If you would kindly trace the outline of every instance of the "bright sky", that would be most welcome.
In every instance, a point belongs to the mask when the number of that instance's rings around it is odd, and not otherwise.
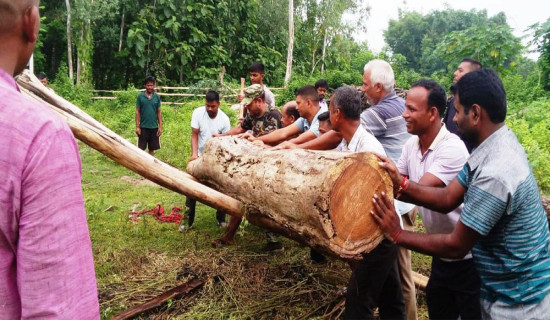
[[[366,40],[370,49],[376,53],[380,52],[385,44],[383,34],[383,30],[387,30],[389,19],[398,19],[398,8],[405,8],[409,11],[415,11],[424,14],[426,14],[434,10],[442,10],[446,2],[452,9],[468,10],[475,9],[477,10],[486,9],[490,17],[502,11],[506,14],[508,23],[514,30],[516,36],[521,37],[525,35],[525,30],[531,25],[537,22],[545,22],[550,16],[550,1],[544,0],[523,0],[519,1],[501,0],[450,0],[446,1],[428,0],[411,0],[407,1],[399,0],[365,0],[371,8],[370,15],[367,22],[367,32],[355,34],[355,38],[360,41]],[[528,56],[534,59],[538,59],[538,54],[529,54]],[[521,41],[525,44],[532,39],[528,38]]]

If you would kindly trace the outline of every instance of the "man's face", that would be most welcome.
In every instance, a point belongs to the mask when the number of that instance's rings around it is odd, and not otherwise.
[[[255,98],[247,107],[247,109],[250,114],[256,117],[261,116],[263,111],[262,106],[263,102],[261,98]]]
[[[406,122],[407,131],[411,134],[420,135],[426,132],[432,124],[432,122],[437,116],[428,105],[428,99],[429,91],[422,87],[414,87],[407,93],[406,106],[402,115]]]
[[[379,91],[376,85],[371,82],[371,74],[370,69],[369,71],[365,71],[364,74],[362,84],[361,91],[364,92],[367,97],[367,102],[371,105],[375,105],[380,100],[379,95]]]
[[[44,78],[40,79],[40,82],[45,86],[47,86],[48,80],[47,82],[47,78]]]
[[[249,74],[251,83],[254,84],[262,84],[262,81],[264,77],[264,74],[257,72],[250,72]]]
[[[153,93],[155,85],[155,83],[153,82],[147,82],[145,85],[146,92],[149,94]]]
[[[459,99],[459,95],[455,93],[455,105],[454,105],[456,113],[453,119],[457,126],[457,130],[459,133],[462,139],[468,147],[474,147],[474,142],[477,138],[477,132],[472,128],[470,116],[472,112],[465,113],[464,107],[461,103]]]
[[[212,102],[206,101],[205,106],[207,112],[210,118],[212,119],[216,118],[217,114],[218,114],[219,104],[220,104],[219,101],[210,101]]]
[[[324,134],[332,129],[330,122],[331,121],[320,121],[319,124],[319,136],[323,135]]]
[[[471,67],[472,67],[470,62],[462,62],[457,68],[457,69],[454,73],[453,84],[455,84],[459,81],[461,77],[470,72],[471,72]]]
[[[286,127],[294,122],[297,119],[294,119],[294,117],[288,115],[287,112],[287,106],[283,107],[281,121],[283,125],[283,127]]]
[[[333,102],[331,101],[329,105],[329,117],[331,125],[331,129],[335,130],[335,131],[339,132],[338,112],[335,107]]]
[[[317,92],[319,96],[319,97],[321,100],[324,99],[326,94],[327,88],[323,87],[319,87],[317,88]]]
[[[297,96],[296,97],[297,109],[300,115],[300,117],[307,118],[308,114],[309,115],[307,111],[308,103],[309,100],[305,98],[300,95],[299,95]]]

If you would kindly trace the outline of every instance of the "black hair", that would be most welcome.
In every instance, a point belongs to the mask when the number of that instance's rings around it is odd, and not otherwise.
[[[314,86],[315,86],[316,89],[321,87],[326,88],[327,88],[328,90],[329,86],[328,82],[324,79],[320,79],[316,81]]]
[[[361,99],[359,91],[351,87],[347,86],[343,86],[335,90],[335,91],[332,97],[331,102],[335,109],[341,110],[343,114],[346,119],[354,120],[358,120],[360,118],[361,110]]]
[[[506,98],[506,93],[502,82],[498,76],[493,70],[484,68],[480,70],[465,74],[456,84],[451,87],[453,94],[458,95],[459,102],[464,108],[464,113],[468,113],[472,105],[477,104],[486,111],[490,119],[494,123],[500,123],[505,120],[507,111]]]
[[[319,122],[330,120],[330,113],[331,112],[327,111],[322,113],[318,115],[318,121],[321,121]]]
[[[297,90],[296,95],[297,96],[301,96],[303,97],[311,100],[317,102],[320,100],[319,96],[315,87],[311,85],[306,85]]]
[[[264,63],[258,62],[253,62],[249,67],[249,72],[257,72],[263,74],[265,73],[265,68],[263,64]]]
[[[205,100],[208,102],[218,102],[220,101],[219,94],[218,92],[211,90],[206,93]]]
[[[41,80],[43,79],[47,79],[47,76],[43,73],[39,73],[37,76],[37,78]]]
[[[285,110],[285,114],[290,117],[291,115],[296,120],[301,117],[297,109],[296,104],[290,104],[292,105],[288,105]]]
[[[483,68],[482,64],[478,61],[470,58],[465,58],[460,62],[467,62],[471,64],[472,68],[471,72],[472,71],[476,71],[479,70]]]
[[[156,78],[153,76],[147,76],[144,81],[144,85],[145,85],[150,82],[154,82],[152,83],[156,84]]]
[[[433,106],[437,108],[440,118],[442,118],[446,109],[447,100],[446,99],[446,95],[445,91],[441,85],[435,81],[428,79],[423,79],[411,85],[411,89],[417,87],[421,87],[425,89],[429,92],[427,102],[429,108]]]

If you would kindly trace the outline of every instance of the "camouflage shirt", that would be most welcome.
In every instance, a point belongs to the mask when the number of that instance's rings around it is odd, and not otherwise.
[[[258,117],[252,116],[249,112],[241,124],[241,127],[245,130],[252,130],[253,136],[256,137],[262,136],[282,127],[281,116],[280,112],[277,108],[269,107],[268,105],[268,110],[261,116]]]

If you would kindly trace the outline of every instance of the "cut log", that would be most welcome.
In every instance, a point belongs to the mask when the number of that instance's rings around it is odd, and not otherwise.
[[[159,307],[163,304],[170,299],[175,299],[180,298],[199,288],[203,286],[204,282],[198,279],[195,279],[174,288],[150,300],[143,304],[135,306],[122,312],[117,314],[110,319],[113,320],[122,320],[131,319],[141,314]]]
[[[341,258],[359,258],[360,254],[372,250],[382,239],[382,233],[370,214],[373,194],[383,192],[392,196],[392,183],[386,171],[381,168],[375,155],[368,153],[345,153],[330,151],[290,150],[271,151],[236,137],[220,137],[208,141],[200,158],[190,163],[186,169],[189,173],[210,186],[245,203],[246,207],[246,217],[251,223],[271,230],[308,245],[336,255]]]
[[[243,204],[239,201],[203,185],[190,175],[175,168],[153,157],[110,130],[74,105],[44,87],[36,77],[27,70],[16,79],[21,90],[24,94],[45,104],[60,114],[69,125],[75,137],[104,154],[118,163],[154,182],[173,191],[180,193],[198,200],[212,207],[226,212],[231,215],[239,217],[243,216]]]

